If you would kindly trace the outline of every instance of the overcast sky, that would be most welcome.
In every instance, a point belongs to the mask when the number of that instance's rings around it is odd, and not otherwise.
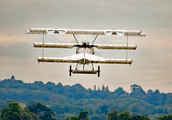
[[[0,80],[11,77],[13,74],[18,79],[28,83],[36,81],[42,81],[46,83],[50,81],[56,84],[60,82],[64,85],[72,85],[79,83],[85,87],[93,89],[94,85],[99,86],[108,86],[111,91],[113,91],[119,87],[123,87],[129,93],[131,84],[138,84],[146,91],[150,89],[154,90],[159,89],[160,91],[165,93],[172,92],[172,22],[171,24],[172,16],[172,0],[84,0],[86,1],[80,0],[26,0],[0,0],[0,76]],[[144,37],[129,37],[129,43],[138,45],[137,51],[129,51],[129,58],[133,59],[133,65],[101,65],[101,77],[99,78],[95,75],[73,75],[69,77],[68,69],[70,64],[48,63],[37,64],[37,57],[42,55],[41,50],[34,48],[32,44],[37,41],[42,41],[42,35],[31,35],[25,34],[25,30],[32,28],[38,28],[36,27],[54,28],[85,29],[111,29],[115,30],[119,29],[130,30],[141,30],[148,36]],[[49,57],[54,56],[61,57],[75,54],[75,49],[71,50],[61,49],[45,49],[45,56]],[[127,51],[101,50],[97,51],[97,55],[101,55],[101,57],[110,58],[125,58]],[[95,43],[103,43],[107,44],[120,43],[125,43],[127,37],[103,36],[99,36]],[[45,36],[45,42],[59,42],[61,43],[74,42],[72,35],[68,35],[64,36]],[[85,39],[91,36],[79,36]],[[76,64],[72,64],[73,69]],[[97,68],[97,63],[94,68]]]

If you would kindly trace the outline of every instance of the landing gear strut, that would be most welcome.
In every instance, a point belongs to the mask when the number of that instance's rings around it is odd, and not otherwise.
[[[100,77],[100,66],[98,66],[98,71],[97,69],[98,77]]]
[[[69,72],[69,76],[71,76],[72,70],[72,66],[70,64]]]

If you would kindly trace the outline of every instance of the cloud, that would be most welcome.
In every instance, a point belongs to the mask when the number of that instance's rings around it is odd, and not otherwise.
[[[0,46],[9,46],[14,45],[14,44],[23,42],[26,43],[33,43],[34,41],[34,37],[30,36],[26,36],[28,37],[21,35],[13,35],[9,36],[5,34],[6,35],[0,35]]]

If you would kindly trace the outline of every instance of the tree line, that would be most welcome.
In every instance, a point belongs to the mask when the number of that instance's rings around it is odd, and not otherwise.
[[[167,115],[172,113],[172,93],[160,93],[159,90],[151,91],[153,90],[144,91],[141,86],[137,85],[131,85],[131,93],[126,92],[120,87],[113,91],[109,91],[107,88],[103,88],[100,90],[85,89],[82,85],[78,84],[71,86],[68,85],[64,86],[59,82],[57,85],[52,82],[48,82],[45,84],[41,81],[36,81],[33,83],[25,83],[21,80],[15,80],[14,76],[13,79],[7,79],[0,81],[0,109],[7,106],[9,102],[15,101],[24,103],[29,104],[33,102],[41,101],[45,105],[49,105],[52,110],[55,111],[56,115],[63,116],[67,114],[74,115],[79,114],[80,112],[85,110],[88,111],[90,116],[101,115],[103,119],[110,111],[117,110],[121,113],[121,112],[128,111],[134,115],[139,115],[148,116],[151,118],[156,118],[163,114]]]
[[[35,104],[26,106],[23,110],[20,105],[16,102],[12,102],[8,104],[8,107],[4,107],[1,109],[0,120],[54,120],[58,119],[55,116],[55,112],[51,109],[40,103],[39,102]],[[152,120],[146,116],[138,115],[133,115],[129,113],[131,112],[126,111],[119,113],[119,111],[115,110],[113,111],[108,113],[107,117],[105,118],[104,118],[97,116],[92,116],[91,119],[88,115],[88,111],[81,111],[79,115],[77,116],[72,116],[70,117],[68,116],[64,119],[67,120],[104,120]],[[171,115],[166,115],[158,117],[157,116],[157,120],[172,120],[172,115],[170,114]]]
[[[141,86],[135,84],[131,86],[131,93],[129,93],[125,91],[120,87],[115,90],[112,92],[102,86],[102,90],[97,90],[85,89],[82,85],[78,84],[71,86],[68,85],[64,86],[60,83],[56,84],[52,82],[48,82],[45,84],[41,81],[36,81],[33,83],[25,83],[24,84],[22,80],[15,80],[14,78],[13,75],[11,79],[5,79],[1,81],[0,82],[0,98],[1,100],[5,100],[12,99],[18,101],[27,101],[31,99],[39,100],[43,100],[47,102],[51,101],[51,102],[55,101],[59,98],[63,97],[75,100],[84,99],[98,99],[103,100],[108,99],[110,100],[119,98],[123,96],[132,97],[142,100],[143,100],[148,103],[156,106],[163,105],[168,105],[172,104],[172,93],[160,93],[159,89],[154,91],[150,89],[146,92],[143,90]],[[27,95],[31,96],[28,99]],[[13,79],[14,79],[14,80],[10,80]],[[16,96],[18,97],[13,97]]]
[[[44,105],[43,105],[40,103],[39,103],[32,105],[28,106],[23,109],[21,107],[17,102],[12,102],[8,104],[8,107],[3,107],[1,110],[0,119],[3,120],[56,120],[55,117],[55,113],[49,108]]]

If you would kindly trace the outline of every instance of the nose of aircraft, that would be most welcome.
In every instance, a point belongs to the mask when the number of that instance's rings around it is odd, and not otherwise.
[[[86,42],[83,42],[82,47],[84,48],[88,47],[87,46]]]

